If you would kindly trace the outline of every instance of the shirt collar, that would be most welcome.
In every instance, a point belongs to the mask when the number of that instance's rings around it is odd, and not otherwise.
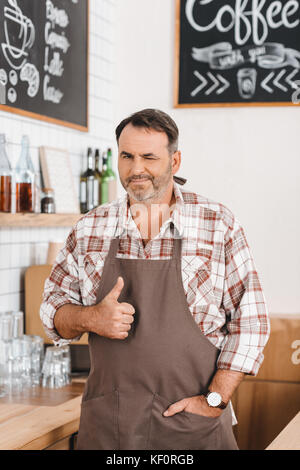
[[[135,234],[133,233],[139,234],[137,227],[132,217],[129,204],[129,197],[127,193],[119,198],[119,207],[117,224],[116,231],[116,236],[121,237]],[[177,230],[180,237],[183,237],[184,231],[184,213],[185,205],[182,193],[179,184],[173,181],[173,188],[175,199],[175,206],[173,211],[169,219],[164,222],[162,228],[168,228],[172,222]]]

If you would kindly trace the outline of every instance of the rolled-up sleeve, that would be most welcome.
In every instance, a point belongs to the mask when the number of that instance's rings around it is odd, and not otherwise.
[[[225,271],[223,301],[223,306],[227,320],[226,326],[227,332],[218,360],[218,369],[229,369],[256,376],[264,358],[263,350],[268,340],[270,332],[270,325],[266,302],[258,275],[243,228],[236,220],[225,242]]]
[[[59,308],[66,304],[71,304],[82,305],[82,300],[79,286],[78,265],[78,259],[76,235],[76,228],[73,228],[69,234],[65,243],[58,255],[56,259],[49,277],[45,281],[44,289],[40,311],[40,317],[47,335],[55,344],[60,345],[66,344],[80,339],[80,336],[70,340],[61,338],[55,328],[54,323],[54,316]]]

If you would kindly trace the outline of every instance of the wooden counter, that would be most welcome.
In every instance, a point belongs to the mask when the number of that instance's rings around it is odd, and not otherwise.
[[[50,389],[39,387],[27,389],[20,395],[11,397],[7,396],[0,399],[0,450],[40,450],[48,448],[52,446],[56,443],[71,436],[78,431],[79,425],[81,399],[85,381],[84,379],[72,381],[71,385],[58,389]]]

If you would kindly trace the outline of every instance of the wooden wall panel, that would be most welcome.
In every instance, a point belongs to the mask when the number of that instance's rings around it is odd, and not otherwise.
[[[52,267],[51,265],[38,265],[27,268],[25,275],[25,330],[26,334],[32,334],[41,336],[46,344],[52,342],[46,334],[41,321],[39,313],[41,304],[45,281],[50,274]],[[74,342],[71,344],[88,344],[88,335],[84,334],[79,341]]]
[[[300,384],[260,381],[244,381],[240,386],[235,396],[236,412],[238,423],[235,427],[235,433],[240,450],[263,450],[268,446],[297,413],[300,409]]]
[[[264,352],[264,361],[257,376],[246,376],[231,400],[239,423],[233,428],[239,447],[244,450],[261,450],[266,448],[278,435],[300,410],[300,315],[271,315],[271,331],[270,338]]]

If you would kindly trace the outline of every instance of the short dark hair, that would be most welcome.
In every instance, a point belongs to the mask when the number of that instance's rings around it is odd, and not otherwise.
[[[117,143],[123,130],[128,124],[132,124],[134,127],[138,127],[155,130],[159,132],[163,132],[167,135],[169,144],[168,145],[169,153],[172,154],[178,150],[178,139],[179,133],[177,125],[171,117],[163,111],[155,109],[145,109],[131,115],[120,122],[115,131]]]

